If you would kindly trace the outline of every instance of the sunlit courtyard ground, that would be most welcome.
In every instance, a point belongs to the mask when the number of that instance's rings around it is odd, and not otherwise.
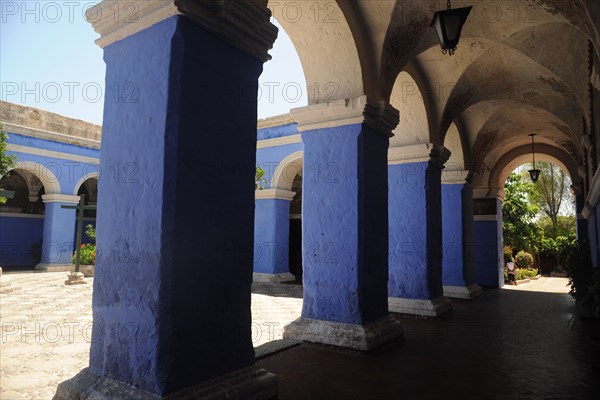
[[[64,286],[66,273],[54,273],[22,273],[10,274],[13,285],[22,287],[18,291],[0,295],[0,319],[1,323],[0,364],[1,373],[0,390],[0,399],[7,400],[30,399],[51,399],[58,383],[73,376],[88,364],[92,322],[91,302],[92,298],[93,278],[87,278],[88,284],[79,286]],[[302,289],[299,285],[278,284],[274,285],[257,285],[253,286],[252,303],[253,322],[252,329],[254,346],[258,346],[270,341],[282,338],[283,327],[300,315],[302,300]],[[567,278],[542,278],[530,283],[517,286],[505,286],[505,290],[532,291],[551,293],[568,293]]]
[[[72,377],[88,365],[92,323],[92,300],[93,278],[86,278],[88,285],[64,286],[66,272],[51,273],[25,273],[9,274],[13,285],[22,287],[18,291],[0,295],[0,318],[1,332],[0,355],[0,399],[5,400],[35,399],[48,400],[52,398],[59,383]],[[276,285],[257,285],[253,286],[252,303],[253,322],[252,327],[253,343],[255,347],[270,341],[282,338],[283,326],[300,316],[302,289],[299,285],[280,284]]]

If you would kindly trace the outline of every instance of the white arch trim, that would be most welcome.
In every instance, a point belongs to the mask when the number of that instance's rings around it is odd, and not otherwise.
[[[60,185],[58,179],[54,173],[43,165],[34,162],[28,161],[19,161],[15,163],[15,167],[11,170],[21,170],[34,175],[42,182],[46,194],[53,194],[61,192]],[[0,180],[2,177],[0,175]]]
[[[77,183],[74,190],[73,195],[77,195],[80,188],[83,183],[89,179],[94,178],[98,179],[99,175],[99,174],[98,170],[91,172],[83,176]]]
[[[271,179],[271,183],[270,187],[273,189],[281,189],[291,191],[294,178],[299,174],[302,175],[303,165],[303,151],[297,151],[287,156],[280,162]]]

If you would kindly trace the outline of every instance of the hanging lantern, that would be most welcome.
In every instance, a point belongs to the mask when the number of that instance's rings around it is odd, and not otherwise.
[[[471,10],[472,6],[456,9],[452,9],[451,3],[449,0],[446,6],[448,6],[447,10],[436,12],[430,25],[430,27],[435,27],[441,46],[443,54],[449,53],[451,56],[455,53],[460,37],[463,25],[466,21]]]
[[[532,139],[532,144],[533,164],[532,162],[533,169],[532,169],[528,171],[530,175],[531,179],[534,183],[538,181],[541,171],[535,167],[535,154],[534,139],[537,134],[531,134],[529,135]]]

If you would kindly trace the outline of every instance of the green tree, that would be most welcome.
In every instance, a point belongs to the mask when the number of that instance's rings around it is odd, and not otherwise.
[[[529,197],[534,189],[532,183],[525,179],[520,175],[513,172],[508,178],[505,185],[505,197],[502,208],[503,231],[504,243],[515,251],[525,250],[525,251],[537,253],[541,239],[541,231],[535,223],[534,220],[539,211],[538,205],[529,203]]]
[[[262,166],[257,166],[255,176],[255,190],[263,190],[264,188],[263,183],[265,184],[269,182],[264,178],[265,172]]]
[[[563,212],[566,205],[573,201],[570,189],[571,181],[568,175],[559,167],[550,163],[541,162],[535,164],[541,172],[539,179],[534,186],[536,188],[531,193],[531,199],[550,220],[552,224],[552,228],[553,232],[550,232],[552,237],[557,237],[559,229],[559,223],[558,218],[562,208]]]
[[[16,157],[11,155],[12,156],[6,155],[7,147],[6,141],[8,137],[6,133],[2,129],[2,125],[0,125],[0,177],[6,175],[15,165]],[[0,204],[5,203],[7,199],[4,197],[0,197]]]

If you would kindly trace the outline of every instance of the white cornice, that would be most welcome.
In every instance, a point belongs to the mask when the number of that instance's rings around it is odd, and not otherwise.
[[[64,134],[60,133],[47,131],[10,123],[5,121],[0,121],[3,127],[4,132],[27,136],[63,143],[84,147],[98,149],[100,148],[100,142],[93,140]]]
[[[262,190],[255,190],[255,200],[273,199],[277,199],[290,201],[295,197],[295,192],[281,189],[266,189]]]
[[[442,184],[465,184],[467,181],[469,175],[469,171],[464,170],[460,170],[444,169],[442,172]]]
[[[273,127],[282,126],[291,124],[295,122],[292,117],[289,113],[281,115],[257,120],[257,130]]]
[[[270,57],[267,52],[271,48],[277,36],[277,29],[270,21],[271,13],[268,8],[256,2],[247,0],[243,1],[223,0],[213,1],[173,0],[150,1],[144,0],[133,0],[118,2],[111,0],[105,0],[87,10],[87,19],[92,22],[95,31],[102,36],[95,42],[103,48],[115,42],[126,38],[173,16],[182,15],[231,44],[263,61],[268,61]],[[118,13],[116,15],[115,4],[119,4]]]
[[[301,134],[296,134],[294,135],[286,136],[277,138],[261,140],[257,142],[257,149],[279,146],[297,143],[302,143]]]
[[[364,114],[366,103],[366,96],[362,96],[353,100],[347,99],[337,100],[332,102],[313,105],[305,107],[293,109],[291,111],[291,116],[294,121],[298,122],[298,130],[301,132],[311,130],[336,127],[355,124],[360,124],[364,122]]]
[[[99,164],[99,159],[90,157],[77,155],[70,153],[61,152],[41,149],[25,146],[11,144],[7,144],[7,150],[17,152],[53,158],[75,161],[84,163],[95,164]]]
[[[80,197],[78,196],[62,194],[46,194],[41,196],[44,203],[63,203],[78,204],[80,200]]]
[[[388,151],[388,164],[393,165],[410,163],[427,162],[430,160],[430,156],[433,146],[430,144],[418,144],[414,145],[397,147],[391,147]]]

